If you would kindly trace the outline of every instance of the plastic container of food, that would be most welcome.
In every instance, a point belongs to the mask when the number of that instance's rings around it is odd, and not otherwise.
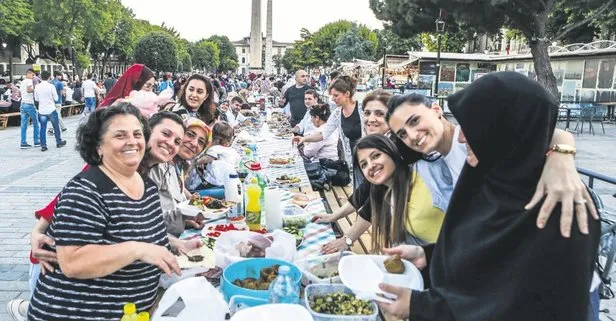
[[[261,270],[276,265],[286,265],[290,267],[290,275],[293,281],[299,286],[301,281],[302,273],[294,264],[282,260],[267,258],[252,258],[233,263],[226,267],[223,271],[221,283],[221,292],[223,293],[225,300],[229,301],[232,296],[239,295],[255,298],[268,300],[269,294],[269,290],[253,290],[236,286],[232,282],[238,279],[254,278],[259,280]]]
[[[294,226],[300,228],[304,228],[307,224],[307,220],[311,217],[310,213],[305,210],[301,207],[297,205],[293,204],[288,204],[282,208],[283,227]]]
[[[314,319],[316,321],[376,321],[378,317],[378,308],[375,302],[370,302],[373,313],[369,315],[341,315],[325,314],[316,312],[311,308],[310,301],[316,296],[322,296],[334,293],[341,292],[353,295],[351,290],[340,284],[311,284],[306,287],[304,296],[306,307]]]
[[[341,258],[339,252],[300,260],[294,262],[298,268],[302,271],[303,275],[302,281],[303,285],[318,284],[342,283],[340,277],[338,274],[338,265]],[[355,253],[348,251],[343,252],[343,257],[351,255]]]

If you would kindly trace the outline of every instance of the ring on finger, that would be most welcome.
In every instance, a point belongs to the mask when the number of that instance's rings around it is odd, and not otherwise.
[[[574,203],[578,205],[583,205],[587,203],[587,201],[585,200],[575,200]]]

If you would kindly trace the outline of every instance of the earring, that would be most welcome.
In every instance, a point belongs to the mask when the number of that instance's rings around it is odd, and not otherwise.
[[[442,117],[442,115],[438,115],[440,116],[437,118],[441,119]]]

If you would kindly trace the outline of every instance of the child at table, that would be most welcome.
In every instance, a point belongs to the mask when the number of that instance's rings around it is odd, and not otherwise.
[[[218,198],[224,198],[224,185],[230,174],[237,174],[236,167],[240,160],[240,155],[231,146],[233,140],[234,130],[227,122],[221,121],[215,124],[212,130],[212,145],[196,163],[196,169],[203,181],[200,185],[195,188],[195,191],[202,195],[212,196]]]

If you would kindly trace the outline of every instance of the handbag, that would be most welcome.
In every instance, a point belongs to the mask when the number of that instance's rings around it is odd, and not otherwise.
[[[304,162],[305,169],[313,190],[329,190],[328,179],[320,163],[316,162]]]
[[[342,160],[320,159],[319,162],[329,182],[333,186],[347,186],[351,181],[350,172],[349,167],[346,161]]]

